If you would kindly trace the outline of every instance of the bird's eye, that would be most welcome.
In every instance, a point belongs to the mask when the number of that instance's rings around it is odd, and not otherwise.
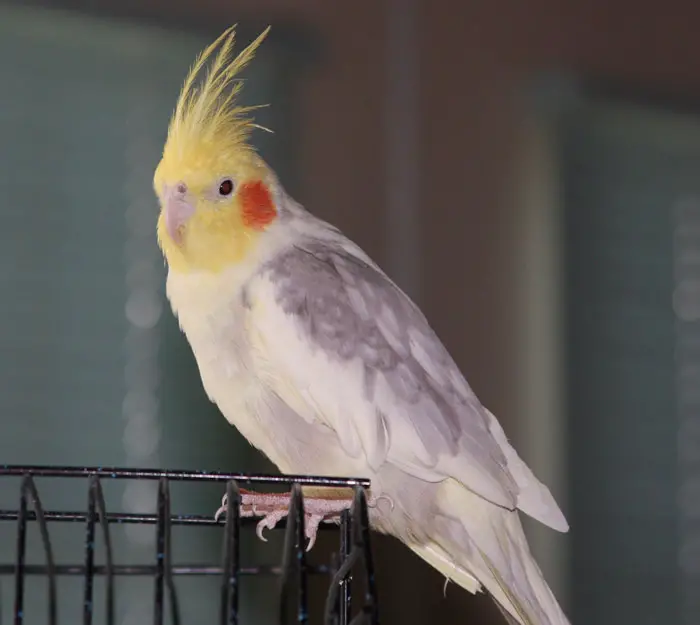
[[[220,184],[218,192],[221,197],[225,197],[230,196],[234,189],[234,185],[232,179],[224,179]]]

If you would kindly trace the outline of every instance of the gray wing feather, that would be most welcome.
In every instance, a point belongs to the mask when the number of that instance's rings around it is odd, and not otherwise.
[[[309,344],[341,362],[361,362],[364,370],[362,391],[369,402],[374,402],[378,379],[382,377],[393,393],[396,410],[376,410],[377,441],[368,460],[373,467],[386,461],[392,444],[391,435],[394,418],[408,419],[422,444],[420,449],[406,450],[406,454],[392,454],[393,462],[409,472],[438,472],[442,478],[454,477],[492,502],[515,508],[518,489],[507,467],[507,461],[499,445],[490,432],[488,416],[445,348],[415,304],[380,270],[368,262],[340,247],[336,248],[321,242],[314,242],[297,247],[273,260],[265,269],[276,288],[278,303],[287,315],[293,316]]]

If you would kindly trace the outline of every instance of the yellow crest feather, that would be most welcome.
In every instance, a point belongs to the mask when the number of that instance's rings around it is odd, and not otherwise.
[[[183,84],[169,128],[166,149],[175,148],[177,152],[195,142],[210,143],[216,141],[220,144],[223,140],[227,149],[250,149],[247,142],[253,128],[269,130],[255,123],[248,113],[267,105],[237,106],[235,102],[242,88],[242,80],[237,76],[252,60],[258,48],[270,31],[269,26],[252,42],[236,56],[232,56],[236,25],[225,30],[219,37],[198,55]],[[213,58],[212,63],[201,84],[197,85],[197,79],[207,62]]]

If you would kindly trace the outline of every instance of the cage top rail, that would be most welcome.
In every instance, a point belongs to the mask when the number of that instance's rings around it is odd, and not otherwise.
[[[159,480],[164,478],[170,481],[199,481],[226,482],[231,480],[243,484],[292,484],[351,488],[358,486],[365,488],[370,488],[370,480],[356,477],[346,478],[300,475],[283,475],[232,473],[211,471],[142,469],[102,466],[87,467],[19,465],[0,464],[0,477],[7,476],[21,477],[28,474],[37,477],[84,478],[94,475],[102,478]]]
[[[171,514],[169,523],[174,526],[224,526],[224,518],[215,519],[211,516],[188,514]],[[158,519],[157,515],[153,514],[127,513],[107,513],[104,517],[109,524],[129,524],[152,525],[156,524]],[[87,512],[69,511],[44,511],[44,519],[51,522],[78,523],[88,521],[90,516]],[[0,509],[0,521],[16,521],[19,517],[19,511],[10,509]],[[240,527],[255,527],[260,517],[246,517],[240,519]],[[38,521],[36,511],[28,510],[25,516],[27,521]],[[281,519],[274,527],[282,529],[286,526],[286,519]],[[330,524],[321,524],[318,529],[323,530],[332,528]]]

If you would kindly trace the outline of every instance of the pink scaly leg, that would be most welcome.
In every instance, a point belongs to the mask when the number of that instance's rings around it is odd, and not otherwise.
[[[263,536],[264,529],[273,529],[280,520],[287,516],[291,497],[290,493],[278,494],[272,494],[258,493],[240,489],[241,501],[241,517],[249,517],[264,516],[257,525],[256,534],[263,541],[268,540]],[[321,522],[339,522],[342,511],[350,508],[353,500],[352,496],[339,496],[333,491],[326,493],[326,497],[318,496],[305,496],[303,501],[305,514],[305,533],[309,541],[307,552],[311,549],[315,542],[318,529]],[[223,496],[221,505],[215,514],[215,521],[227,510],[227,495]],[[319,494],[324,489],[318,489]]]

